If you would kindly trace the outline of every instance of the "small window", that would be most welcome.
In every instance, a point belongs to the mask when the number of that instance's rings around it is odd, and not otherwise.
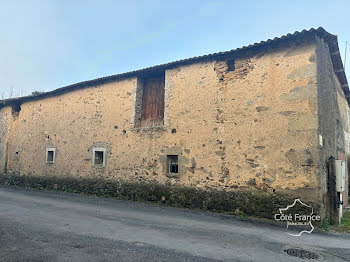
[[[54,160],[54,151],[48,151],[47,162],[53,162]]]
[[[104,154],[104,152],[102,151],[95,151],[95,164],[99,165],[102,164],[103,164]]]
[[[105,167],[106,159],[106,149],[104,148],[93,148],[93,154],[92,158],[93,162],[93,166],[98,167]]]
[[[56,148],[46,148],[46,163],[49,164],[54,164],[55,162],[56,152]]]
[[[168,166],[168,173],[171,174],[178,174],[178,156],[176,155],[169,155],[167,156]]]

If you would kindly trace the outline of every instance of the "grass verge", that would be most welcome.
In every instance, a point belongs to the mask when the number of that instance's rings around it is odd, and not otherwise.
[[[324,221],[321,228],[325,231],[335,232],[340,233],[350,233],[350,210],[348,210],[343,213],[343,216],[340,224],[332,223],[331,223],[328,221]]]

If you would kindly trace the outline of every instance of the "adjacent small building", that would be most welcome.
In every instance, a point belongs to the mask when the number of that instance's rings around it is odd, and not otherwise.
[[[113,196],[130,199],[161,202],[188,207],[230,212],[272,218],[274,213],[297,198],[313,206],[315,211],[324,218],[330,218],[340,195],[347,206],[349,175],[346,167],[346,192],[334,193],[330,160],[337,159],[348,161],[350,151],[349,128],[350,115],[349,102],[350,92],[339,52],[337,37],[320,28],[287,35],[229,51],[182,60],[135,71],[101,78],[75,84],[37,95],[4,100],[0,101],[0,183]]]

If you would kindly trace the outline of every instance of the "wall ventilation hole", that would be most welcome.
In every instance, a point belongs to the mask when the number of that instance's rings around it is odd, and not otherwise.
[[[292,256],[304,259],[319,259],[319,255],[313,252],[301,249],[293,248],[287,248],[289,249],[284,249],[284,252],[291,256]]]
[[[18,101],[17,103],[12,104],[12,111],[11,109],[12,116],[17,117],[18,117],[19,113],[21,110],[21,105]]]
[[[235,60],[233,59],[229,60],[227,62],[227,67],[228,69],[226,70],[230,71],[234,71],[235,69]]]

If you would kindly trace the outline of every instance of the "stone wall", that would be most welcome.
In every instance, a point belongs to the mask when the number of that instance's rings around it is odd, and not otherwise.
[[[317,69],[318,96],[319,106],[319,133],[323,138],[323,145],[320,149],[320,167],[319,182],[321,195],[320,197],[325,205],[327,201],[327,166],[326,161],[332,156],[337,159],[347,160],[350,154],[349,147],[349,107],[334,71],[328,46],[321,38],[316,38],[316,45]],[[347,190],[344,194],[344,204],[347,205]]]
[[[215,196],[222,194],[220,199],[231,200],[230,211],[244,210],[247,214],[247,205],[251,205],[253,215],[258,215],[258,210],[274,208],[277,212],[281,204],[288,203],[298,197],[320,209],[319,196],[318,118],[317,103],[315,43],[313,38],[282,42],[277,46],[222,60],[209,60],[166,70],[164,128],[135,128],[140,96],[136,95],[141,82],[136,78],[130,78],[23,103],[18,116],[13,117],[12,139],[8,139],[9,147],[8,173],[2,177],[2,183],[28,185],[46,185],[44,181],[51,181],[50,188],[62,188],[67,180],[80,191],[85,192],[80,185],[86,183],[98,183],[114,185],[108,192],[118,192],[120,185],[129,185],[154,192],[160,189],[161,194],[151,193],[158,202],[170,199],[181,204],[189,194],[176,193],[181,189]],[[94,144],[105,144],[108,154],[105,168],[92,167],[91,150]],[[179,174],[173,177],[166,174],[166,157],[170,154],[179,154]],[[49,165],[45,163],[45,147],[56,147],[56,163]],[[199,205],[205,209],[209,203]],[[238,196],[244,196],[245,202]],[[6,151],[1,146],[2,154]],[[267,217],[272,218],[271,211]],[[90,184],[86,188],[94,188]]]
[[[314,201],[318,199],[317,178],[315,171],[318,165],[318,150],[317,133],[318,123],[315,51],[314,46],[296,42],[295,45],[281,52],[277,52],[273,49],[262,56],[257,56],[242,60],[236,59],[235,71],[217,74],[223,85],[221,89],[222,95],[226,98],[218,110],[219,119],[224,121],[219,127],[222,134],[226,133],[231,135],[232,140],[236,140],[236,144],[228,148],[234,154],[229,154],[226,159],[231,163],[235,163],[238,171],[235,180],[237,186],[250,186],[266,190],[274,193],[278,192],[291,197],[299,197],[305,201]],[[232,100],[238,106],[232,107]],[[233,123],[234,128],[230,128],[229,123]],[[222,72],[226,70],[222,64]]]
[[[349,205],[348,198],[349,200],[349,180],[350,158],[350,109],[347,100],[346,100],[343,92],[340,88],[340,84],[338,89],[337,90],[337,99],[340,116],[339,114],[339,121],[341,124],[341,131],[343,135],[344,141],[343,139],[344,151],[344,156],[341,156],[343,160],[347,160],[346,178],[345,182],[346,186],[345,187],[345,191],[342,193],[343,197],[343,207],[345,207]]]
[[[0,173],[5,172],[7,172],[8,167],[8,145],[10,132],[10,128],[11,122],[10,123],[11,117],[11,109],[10,107],[0,108]]]

